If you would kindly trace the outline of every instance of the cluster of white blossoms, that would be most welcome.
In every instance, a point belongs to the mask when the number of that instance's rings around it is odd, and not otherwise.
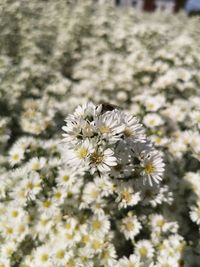
[[[17,0],[5,0],[0,2],[0,204],[0,267],[174,267],[200,267],[200,257],[200,78],[200,46],[199,19],[189,18],[183,13],[174,15],[158,13],[149,14],[112,6],[110,1],[78,0],[74,1],[58,0],[35,1]]]
[[[63,148],[66,162],[73,169],[82,168],[91,174],[106,177],[117,178],[125,182],[132,181],[136,182],[139,189],[141,186],[141,179],[143,183],[147,182],[153,186],[153,182],[158,183],[162,178],[164,167],[163,160],[159,152],[154,147],[152,143],[146,138],[143,126],[139,123],[137,118],[118,109],[112,107],[107,104],[96,106],[91,102],[77,108],[73,115],[69,115],[66,119],[66,126],[63,127],[65,144]]]

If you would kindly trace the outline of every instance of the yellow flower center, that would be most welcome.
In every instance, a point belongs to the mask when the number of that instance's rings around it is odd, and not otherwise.
[[[84,235],[82,238],[82,242],[84,243],[88,243],[90,239],[89,235]]]
[[[17,217],[19,213],[18,212],[17,210],[13,210],[11,213],[11,216],[15,218]]]
[[[59,250],[58,252],[57,250],[56,257],[56,258],[61,259],[63,259],[65,254],[64,250]]]
[[[33,163],[32,166],[32,170],[39,170],[40,169],[40,165],[37,161],[36,163]]]
[[[47,200],[43,202],[43,207],[45,208],[49,208],[51,205],[51,201],[49,200]]]
[[[34,186],[32,182],[30,182],[27,184],[27,188],[31,190],[35,187]]]
[[[154,172],[155,168],[151,162],[150,162],[146,164],[144,170],[145,168],[145,172],[148,174],[152,174]]]
[[[56,199],[60,199],[62,195],[61,192],[56,192],[54,195],[54,196]]]
[[[19,155],[18,154],[14,154],[13,156],[12,154],[12,158],[14,161],[18,161],[19,159]]]
[[[98,164],[102,163],[102,162],[104,158],[103,154],[99,152],[94,152],[91,156],[91,161],[96,164]]]
[[[155,105],[152,103],[150,103],[146,106],[150,109],[154,108]]]
[[[125,191],[121,193],[121,198],[127,202],[130,202],[131,200],[131,193],[127,191]]]
[[[66,267],[75,267],[75,264],[73,260],[70,260],[66,265]]]
[[[124,135],[127,137],[131,137],[129,136],[133,135],[133,132],[130,128],[126,127],[124,130]]]
[[[101,222],[97,220],[96,220],[92,222],[92,228],[95,230],[99,230],[101,227]]]
[[[110,254],[108,250],[104,250],[106,251],[103,251],[103,253],[102,257],[104,260],[108,260],[110,258]]]
[[[139,250],[141,256],[144,257],[147,255],[147,249],[145,247],[141,247]]]
[[[12,234],[13,233],[13,229],[11,227],[7,227],[6,230],[7,235],[8,234]]]
[[[87,157],[88,153],[88,149],[84,147],[80,147],[82,148],[79,148],[78,153],[78,157],[81,159],[83,159]]]
[[[49,259],[48,254],[45,253],[41,255],[40,259],[43,263],[44,262],[48,261],[48,257]]]
[[[68,175],[64,175],[63,177],[63,181],[67,182],[68,181],[70,177]]]
[[[65,225],[65,229],[69,230],[71,228],[71,224],[70,223],[66,223]]]
[[[111,132],[111,129],[110,128],[106,126],[103,126],[99,128],[99,129],[102,134],[106,134]]]
[[[98,191],[93,190],[92,192],[91,190],[90,196],[95,199],[98,197],[99,193]]]
[[[98,240],[94,240],[92,243],[92,248],[95,250],[97,250],[101,248],[101,244]]]
[[[164,220],[160,219],[161,220],[158,220],[156,224],[157,224],[158,227],[162,227],[164,224]]]
[[[44,226],[48,223],[48,220],[46,219],[44,219],[40,221],[40,224]]]
[[[129,231],[132,231],[134,228],[134,224],[132,222],[128,222],[126,225],[126,229]]]

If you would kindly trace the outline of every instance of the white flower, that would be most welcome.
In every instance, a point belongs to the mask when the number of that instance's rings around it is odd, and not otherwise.
[[[67,160],[67,163],[74,168],[76,168],[81,165],[83,166],[87,166],[89,163],[89,157],[91,154],[93,150],[93,147],[89,139],[87,139],[82,142],[78,144],[73,147],[65,146],[64,149],[64,154]]]
[[[119,209],[123,208],[127,208],[128,206],[132,206],[137,205],[141,198],[140,197],[140,193],[138,192],[134,192],[133,187],[134,186],[130,183],[126,183],[124,182],[117,186],[116,191],[117,195],[116,202],[118,202],[119,208]]]
[[[90,204],[90,203],[98,201],[101,197],[101,193],[100,188],[97,187],[95,183],[91,182],[89,183],[87,183],[83,191],[83,197],[82,197],[84,202],[88,204]]]
[[[97,132],[100,133],[101,137],[104,139],[108,139],[109,143],[115,143],[119,140],[123,130],[123,126],[121,123],[121,118],[120,114],[118,110],[114,109],[113,111],[108,111],[96,118],[95,123],[95,127],[97,128]]]
[[[100,257],[101,257],[100,259],[100,263],[102,266],[106,266],[111,267],[116,265],[116,259],[117,257],[115,249],[113,245],[111,244],[109,244],[104,247]]]
[[[109,148],[105,149],[107,150],[98,149],[93,152],[90,156],[89,162],[90,160],[91,171],[94,172],[97,170],[102,173],[105,173],[110,171],[111,167],[116,166],[117,164],[117,160],[115,156],[114,157],[114,152]]]
[[[22,180],[21,183],[21,191],[23,188],[24,195],[26,198],[31,199],[33,200],[40,191],[42,188],[41,183],[42,181],[39,174],[38,173],[34,171],[29,173],[27,179]]]
[[[74,172],[69,168],[66,167],[65,170],[59,170],[58,177],[56,177],[56,181],[59,187],[63,188],[67,188],[71,187],[76,178],[75,177],[75,172]]]
[[[144,117],[143,122],[147,127],[152,128],[159,126],[164,124],[164,122],[162,118],[161,119],[160,115],[153,113],[149,114],[148,114]]]
[[[144,104],[147,111],[155,112],[156,111],[159,109],[164,106],[165,102],[165,98],[161,95],[157,95],[150,97],[150,96],[145,99],[145,103]]]
[[[137,118],[131,115],[125,114],[121,112],[121,114],[124,126],[123,132],[125,140],[128,140],[134,142],[144,142],[146,138],[144,128],[143,129],[142,124],[139,123]]]
[[[135,236],[139,233],[142,227],[140,222],[138,221],[137,216],[133,216],[130,214],[129,216],[122,219],[122,224],[121,222],[120,229],[123,234],[124,234],[126,239],[131,239],[133,240]]]
[[[152,187],[153,183],[153,182],[158,183],[162,180],[163,173],[164,171],[164,167],[165,165],[162,158],[157,151],[153,151],[144,156],[144,157],[141,162],[141,166],[143,167],[143,171],[141,173],[144,178],[144,182],[148,181],[148,182]]]
[[[38,201],[38,207],[40,212],[45,214],[46,215],[50,217],[53,215],[54,215],[59,212],[58,211],[57,203],[54,202],[52,198],[47,198],[45,199],[46,198],[42,199],[44,200]]]
[[[37,247],[34,253],[34,260],[35,266],[46,267],[50,267],[51,265],[51,255],[50,248],[47,246],[39,246],[41,247]]]
[[[39,158],[35,157],[31,159],[28,163],[29,168],[34,171],[37,171],[43,169],[46,164],[46,159],[43,157]]]
[[[198,206],[194,207],[196,206],[191,207],[190,216],[191,220],[197,224],[198,225],[200,225],[200,205]]]
[[[150,241],[148,240],[142,240],[138,241],[135,245],[135,251],[136,255],[140,256],[142,258],[152,258],[154,253],[154,249]]]
[[[108,178],[110,177],[104,176],[100,176],[102,177],[98,177],[94,179],[94,183],[96,184],[97,188],[99,188],[101,191],[101,196],[108,196],[113,194],[114,189],[114,185],[111,179]]]
[[[9,151],[9,161],[11,165],[12,166],[13,166],[20,163],[24,158],[24,149],[16,147],[15,147]]]
[[[110,222],[106,216],[100,215],[102,216],[93,216],[95,217],[91,218],[90,223],[90,228],[93,236],[99,236],[99,238],[103,238],[103,237],[107,232],[108,234],[108,232],[110,228]]]
[[[139,256],[137,256],[133,254],[132,254],[128,257],[130,258],[123,257],[123,258],[119,260],[118,267],[140,267],[141,265]]]
[[[169,267],[173,266],[174,267],[178,267],[180,266],[177,258],[175,257],[166,256],[162,255],[163,256],[158,257],[158,261],[156,265],[154,266],[157,267]]]

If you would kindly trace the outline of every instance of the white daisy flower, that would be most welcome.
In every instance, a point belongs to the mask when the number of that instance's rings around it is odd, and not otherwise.
[[[107,217],[102,215],[103,216],[93,216],[95,217],[91,218],[90,223],[90,229],[93,235],[95,236],[99,236],[99,238],[103,238],[104,235],[109,231],[110,227],[110,222]]]
[[[117,266],[120,267],[140,267],[141,265],[140,259],[139,256],[137,256],[133,254],[132,254],[128,257],[130,258],[124,257],[123,258],[119,260],[119,262]]]
[[[35,266],[46,267],[50,267],[51,265],[51,251],[49,247],[44,245],[44,246],[37,247],[34,253],[34,260]]]
[[[191,207],[190,216],[191,220],[197,224],[198,225],[200,225],[200,204],[199,206],[195,206]]]
[[[88,159],[91,154],[93,151],[94,150],[92,145],[89,139],[87,139],[73,147],[64,146],[64,154],[66,157],[67,163],[72,167],[75,169],[78,166],[83,165],[81,166],[86,166],[89,164],[89,160]]]
[[[39,158],[35,157],[33,158],[28,162],[28,166],[31,170],[36,171],[41,170],[46,164],[46,159],[43,157]]]
[[[121,113],[122,119],[124,126],[123,133],[125,140],[128,140],[134,142],[144,142],[146,138],[144,129],[142,126],[142,124],[140,124],[137,118],[131,115],[125,114],[126,113]]]
[[[137,205],[141,198],[140,197],[140,193],[134,191],[133,186],[131,183],[127,183],[123,182],[117,186],[116,191],[117,195],[116,202],[118,202],[119,209],[123,208],[127,208],[128,206],[132,206]]]
[[[93,173],[97,170],[101,173],[105,173],[109,172],[112,167],[117,165],[117,160],[115,156],[114,157],[114,152],[109,148],[108,148],[104,150],[99,148],[100,149],[94,150],[94,151],[90,156],[90,160],[89,158],[91,168],[91,172]]]
[[[120,229],[123,234],[124,234],[126,239],[130,239],[133,240],[135,236],[139,233],[142,227],[140,222],[138,221],[137,216],[133,215],[135,216],[130,215],[122,219],[122,221],[120,225]]]
[[[120,140],[120,137],[123,130],[123,126],[121,123],[121,115],[118,110],[114,109],[115,110],[106,112],[95,119],[95,127],[97,128],[97,132],[100,133],[101,137],[101,138],[106,139],[111,143],[113,144]]]
[[[147,127],[152,128],[163,125],[164,123],[163,119],[160,116],[160,115],[153,113],[149,114],[148,114],[143,118],[143,122]]]
[[[154,253],[154,249],[153,246],[149,240],[142,240],[138,241],[135,245],[135,254],[142,258],[148,258],[148,259],[153,257]]]
[[[12,148],[9,152],[9,161],[11,165],[12,166],[13,166],[20,163],[24,158],[24,149],[16,147]]]
[[[162,180],[163,173],[164,171],[164,167],[165,165],[162,158],[158,152],[156,151],[151,151],[151,152],[144,156],[144,157],[140,163],[143,169],[143,170],[141,173],[144,179],[144,183],[145,182],[147,181],[152,187],[153,183],[153,182],[158,183]]]

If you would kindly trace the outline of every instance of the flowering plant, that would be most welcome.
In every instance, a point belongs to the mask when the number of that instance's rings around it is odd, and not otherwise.
[[[118,8],[108,3],[101,4],[91,0],[78,1],[54,0],[15,1],[5,0],[0,2],[0,207],[0,267],[40,267],[44,266],[73,267],[119,266],[154,267],[198,267],[200,260],[199,246],[200,206],[200,93],[199,20],[194,18],[190,19],[184,14],[171,15],[162,13],[149,14],[136,12],[132,9]],[[112,107],[106,104],[98,105],[92,103],[111,103]]]

